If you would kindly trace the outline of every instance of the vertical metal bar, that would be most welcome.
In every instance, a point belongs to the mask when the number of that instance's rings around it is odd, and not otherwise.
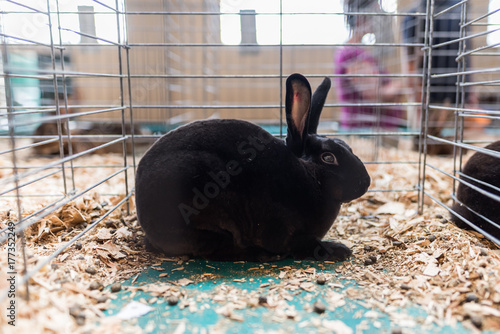
[[[130,48],[128,45],[128,37],[126,29],[127,29],[126,18],[127,18],[126,11],[127,13],[125,1],[123,3],[123,12],[125,16],[124,18],[123,27],[125,35],[124,37],[125,39],[124,43],[125,45],[126,60],[127,76],[128,101],[129,105],[129,114],[131,129],[132,154],[133,166],[133,171],[134,177],[136,172],[136,165],[135,142],[134,119],[133,106],[132,93],[131,82],[130,59]]]
[[[61,116],[60,111],[59,99],[57,79],[56,69],[55,54],[55,50],[52,32],[53,30],[52,22],[51,17],[50,0],[47,0],[47,11],[48,23],[50,39],[50,50],[53,74],[54,98],[55,107],[57,119],[56,121],[59,140],[59,153],[60,159],[64,159],[64,150],[61,119],[59,117]],[[62,179],[64,188],[64,192],[67,196],[68,192],[66,178],[65,164],[63,162],[61,165]]]
[[[457,108],[465,106],[466,99],[465,92],[465,86],[459,84],[460,80],[463,84],[465,81],[465,75],[457,75],[456,98],[455,104]],[[464,138],[464,118],[459,116],[457,110],[455,110],[454,124],[455,128],[454,139],[455,142],[463,142]],[[462,147],[458,147],[458,163],[457,160],[457,146],[453,146],[453,175],[457,177],[457,174],[462,168],[463,151]],[[467,28],[463,26],[467,20],[467,5],[463,4],[461,7],[460,30],[460,39],[466,36]],[[457,65],[457,73],[465,71],[466,66],[465,57],[460,57],[460,61]],[[460,40],[457,56],[460,56],[466,49],[465,40]],[[452,192],[454,196],[456,193],[457,183],[456,179],[453,179]]]
[[[418,196],[417,200],[419,213],[423,213],[423,202],[424,190],[422,186],[423,154],[423,142],[424,138],[423,134],[425,125],[426,93],[427,72],[426,71],[429,60],[427,49],[428,49],[428,35],[430,18],[429,17],[429,9],[430,1],[427,1],[425,8],[426,15],[424,33],[424,44],[425,52],[423,53],[422,68],[422,76],[420,121],[420,130],[418,140]],[[417,24],[415,30],[415,37],[420,33],[420,17],[416,17]],[[422,10],[421,2],[417,10],[418,12]],[[418,37],[415,42],[419,42]]]
[[[12,90],[11,86],[7,44],[5,35],[2,38],[3,53],[2,60],[3,70],[5,75],[4,78],[5,92],[7,112],[8,122],[8,131],[10,139],[11,149],[12,168],[14,177],[15,191],[18,218],[18,222],[21,221],[22,215],[22,206],[19,185],[19,170],[17,164],[15,129],[13,103]],[[21,241],[21,247],[20,245],[23,261],[23,275],[27,274],[26,242],[23,230],[19,230],[18,234]],[[27,281],[25,285],[26,295],[26,300],[30,299],[29,285]],[[14,274],[17,275],[17,269]]]
[[[68,113],[68,101],[65,70],[64,53],[61,30],[60,12],[59,7],[59,0],[57,0],[56,3],[57,14],[58,24],[59,41],[60,49],[60,56],[62,76],[63,91],[65,112]],[[69,118],[65,118],[66,135],[68,140],[68,155],[72,155],[73,151],[71,135],[70,131]],[[72,189],[70,193],[74,193],[76,191],[74,163],[73,160],[70,160],[71,178]],[[64,145],[62,151],[62,157],[64,157]],[[64,174],[64,163],[62,167]]]
[[[279,63],[279,68],[280,76],[279,74],[280,86],[280,99],[279,97],[280,103],[280,123],[279,121],[280,128],[279,132],[281,139],[283,136],[283,82],[283,0],[280,0],[280,42],[279,49],[280,47],[279,55],[279,59],[280,65]]]
[[[126,137],[126,128],[124,104],[124,93],[123,72],[122,49],[122,38],[120,30],[121,25],[120,20],[119,0],[115,0],[116,12],[117,34],[117,48],[118,56],[119,76],[120,96],[121,116],[122,133],[122,137]],[[128,179],[127,162],[127,140],[122,140],[123,156],[124,172],[125,188],[125,195],[128,195],[129,191]],[[126,202],[127,212],[128,216],[130,213],[130,201],[128,200]],[[131,128],[133,128],[133,124],[131,124]]]
[[[425,98],[423,101],[423,117],[422,121],[423,127],[423,135],[422,133],[424,147],[419,154],[423,155],[421,180],[420,185],[420,190],[421,194],[420,197],[419,212],[423,214],[425,183],[427,155],[427,139],[428,133],[429,111],[430,90],[431,82],[432,59],[433,41],[434,18],[435,0],[431,0],[427,2],[426,29],[426,38],[425,45],[427,53],[427,66],[424,70],[425,88]],[[421,161],[422,157],[418,159]]]
[[[203,76],[202,80],[202,99],[203,103],[208,103],[208,96],[206,86],[207,88],[207,83],[210,80],[204,77]],[[208,57],[207,52],[202,52],[202,60],[201,58],[202,65],[201,67],[204,75],[209,74],[208,67]],[[203,14],[202,19],[202,26],[207,32],[210,31],[207,26],[207,16]],[[206,44],[209,42],[207,36],[208,34],[204,33],[202,36],[202,44]],[[206,2],[205,0],[202,0],[202,11],[205,12],[207,11]],[[203,118],[208,118],[208,111],[203,109]]]

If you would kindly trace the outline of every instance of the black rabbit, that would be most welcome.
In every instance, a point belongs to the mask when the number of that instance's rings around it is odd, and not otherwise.
[[[136,176],[136,203],[138,219],[146,234],[148,245],[170,256],[186,255],[222,260],[268,261],[286,257],[337,260],[346,260],[351,254],[350,249],[339,243],[321,241],[337,217],[342,203],[361,197],[370,185],[370,178],[363,164],[343,140],[331,139],[316,134],[320,116],[331,82],[326,77],[311,98],[311,88],[306,78],[299,74],[293,74],[286,81],[286,116],[288,127],[286,144],[258,126],[242,120],[211,120],[195,121],[166,134],[149,149],[139,163]]]
[[[463,183],[459,184],[456,195],[459,202],[453,205],[452,210],[473,224],[492,236],[500,240],[500,193],[497,188],[500,188],[500,158],[480,152],[477,152],[472,155],[463,168],[462,173],[484,183],[482,184],[463,176],[461,179],[492,194],[496,199],[481,193],[475,190]],[[473,229],[473,226],[471,226],[455,215],[451,213],[451,219],[458,227],[466,229]],[[485,147],[487,149],[500,152],[500,141],[497,141]],[[473,213],[468,208],[485,217],[492,221],[493,224]],[[496,187],[496,190],[488,185]]]

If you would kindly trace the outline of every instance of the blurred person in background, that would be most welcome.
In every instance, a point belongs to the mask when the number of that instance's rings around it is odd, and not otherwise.
[[[390,47],[368,45],[376,43],[390,43],[393,39],[391,27],[392,17],[375,14],[383,13],[377,0],[345,0],[344,9],[346,24],[350,32],[350,37],[346,45],[338,50],[335,55],[335,74],[340,76],[335,77],[339,102],[345,104],[341,107],[340,126],[342,130],[359,129],[367,130],[381,128],[392,130],[407,123],[402,119],[403,112],[400,106],[382,106],[368,105],[372,103],[388,103],[401,102],[402,96],[402,87],[401,82],[382,75],[389,74],[382,64],[382,60],[395,61],[397,56]]]
[[[457,102],[460,107],[462,97],[457,91],[457,81],[461,79],[455,75],[430,79],[429,104],[446,107],[454,107]],[[436,45],[460,39],[460,27],[462,6],[457,6],[435,18],[433,24],[432,44]],[[460,45],[458,41],[432,49],[431,64],[431,74],[457,73],[462,71],[457,62]],[[437,137],[452,139],[454,135],[455,120],[454,111],[437,108],[429,108],[428,119],[428,134]],[[425,16],[405,16],[403,23],[403,42],[408,43],[423,44],[425,40]],[[411,46],[406,48],[406,54],[408,65],[409,74],[421,74],[423,70],[424,51],[419,46]],[[430,140],[428,144],[428,153],[435,154],[452,154],[453,146]],[[464,103],[466,108],[478,109],[478,95],[469,88],[465,86]],[[489,123],[489,119],[467,117],[465,120],[467,129],[482,129]],[[459,0],[435,0],[434,14],[438,13],[457,4]],[[415,102],[420,102],[422,82],[421,78],[412,77],[409,84],[417,94],[414,94]],[[419,4],[408,12],[412,13],[426,13],[427,7],[427,0],[421,0]],[[470,58],[465,58],[466,64],[470,70]],[[470,76],[466,76],[466,81],[470,82]]]

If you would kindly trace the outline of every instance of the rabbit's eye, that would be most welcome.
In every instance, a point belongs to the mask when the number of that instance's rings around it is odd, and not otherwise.
[[[322,161],[329,164],[338,165],[338,162],[334,154],[333,154],[329,152],[326,152],[321,155],[321,157]]]

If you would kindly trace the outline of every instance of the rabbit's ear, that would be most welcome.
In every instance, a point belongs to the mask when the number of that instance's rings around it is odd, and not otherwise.
[[[315,91],[312,97],[311,109],[308,121],[307,130],[307,134],[316,134],[318,126],[321,113],[329,90],[331,86],[331,80],[327,77],[325,77],[322,83],[318,87]]]
[[[309,83],[305,77],[297,73],[289,76],[286,82],[286,99],[285,103],[286,117],[288,128],[286,141],[287,145],[295,155],[300,156],[302,155],[305,138],[307,134],[307,124],[310,110],[311,98],[311,88]]]

